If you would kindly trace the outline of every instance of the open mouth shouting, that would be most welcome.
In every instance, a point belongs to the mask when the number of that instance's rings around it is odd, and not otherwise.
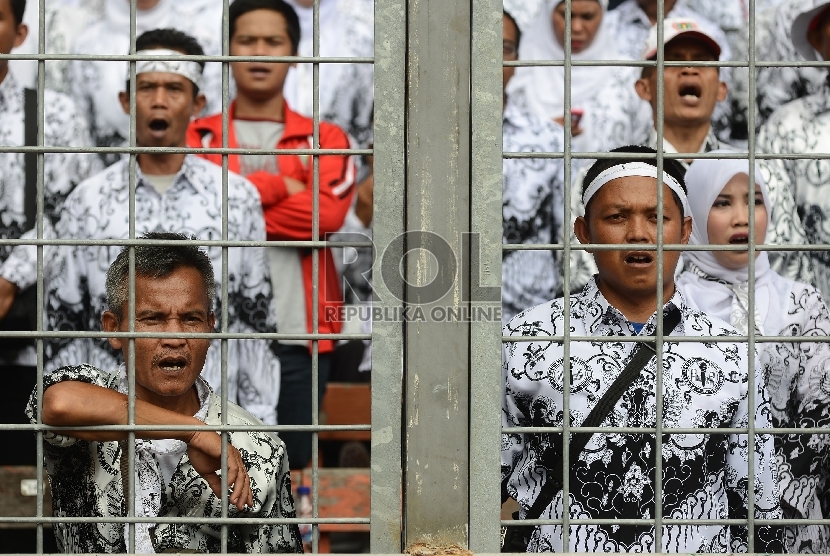
[[[700,101],[702,94],[702,88],[700,84],[691,82],[692,83],[685,83],[680,85],[678,92],[682,102],[687,105],[692,105],[696,106]]]
[[[191,361],[189,355],[164,355],[155,357],[153,361],[153,366],[158,368],[164,372],[174,374],[179,373],[189,366]]]
[[[646,268],[651,266],[654,261],[654,254],[650,252],[644,252],[631,252],[626,255],[624,260],[627,266],[634,268]]]
[[[748,233],[737,233],[732,235],[729,239],[729,244],[734,245],[748,245]]]
[[[155,137],[160,138],[165,136],[170,126],[169,120],[162,118],[157,117],[149,120],[148,127],[151,133]]]

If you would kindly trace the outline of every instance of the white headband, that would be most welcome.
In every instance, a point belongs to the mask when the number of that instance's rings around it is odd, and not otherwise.
[[[178,74],[192,81],[196,87],[200,87],[202,72],[201,66],[196,61],[180,60],[140,60],[136,62],[136,75],[143,73],[158,72]],[[151,49],[136,52],[136,56],[182,56],[181,52],[165,49]],[[127,80],[129,80],[129,66],[128,69],[128,75]]]
[[[607,169],[599,174],[590,184],[585,190],[583,197],[583,206],[587,206],[592,197],[606,184],[615,179],[624,177],[639,176],[657,179],[658,175],[656,166],[641,162],[626,162]],[[680,199],[683,209],[684,216],[691,216],[691,211],[687,196],[678,182],[669,174],[663,170],[662,175],[662,182],[669,187]]]

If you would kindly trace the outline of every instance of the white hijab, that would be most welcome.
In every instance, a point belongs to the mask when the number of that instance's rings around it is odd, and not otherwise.
[[[509,84],[508,91],[523,89],[527,100],[527,108],[531,111],[550,118],[564,117],[564,82],[565,70],[564,66],[550,66],[548,67],[524,67],[518,68],[515,76]],[[522,36],[519,54],[519,60],[565,60],[565,51],[555,37],[552,25],[552,13],[563,0],[547,0],[540,14]],[[607,82],[616,67],[586,66],[571,66],[571,92],[572,106],[579,107],[580,99],[592,98]],[[617,60],[626,58],[617,48],[609,30],[607,8],[608,0],[596,0],[601,6],[603,19],[590,46],[580,53],[572,53],[571,60]]]
[[[749,266],[738,269],[727,269],[718,263],[711,251],[689,251],[683,253],[683,260],[691,269],[680,277],[678,284],[687,300],[699,309],[728,322],[745,332],[746,314],[749,271]],[[735,175],[742,174],[748,175],[748,161],[739,159],[699,159],[691,165],[685,177],[693,222],[690,245],[709,245],[708,229],[709,214],[714,202],[725,186]],[[763,251],[757,256],[755,262],[755,324],[759,331],[763,331],[763,323],[770,307],[769,290],[771,272],[767,252]],[[767,211],[767,229],[769,229],[771,208],[765,183],[757,163],[754,169],[754,181],[760,187]],[[716,150],[711,153],[726,153],[734,151]]]

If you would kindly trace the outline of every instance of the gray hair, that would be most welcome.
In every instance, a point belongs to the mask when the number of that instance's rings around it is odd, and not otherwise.
[[[207,254],[196,245],[136,245],[134,249],[135,255],[135,276],[158,278],[167,276],[179,268],[184,267],[194,268],[201,274],[208,300],[208,312],[212,312],[215,298],[215,287],[213,266]],[[120,321],[123,316],[122,311],[129,298],[129,247],[124,247],[109,268],[106,279],[106,293],[107,309],[116,315]],[[199,239],[194,236],[170,232],[151,232],[144,235],[139,239],[187,241]]]

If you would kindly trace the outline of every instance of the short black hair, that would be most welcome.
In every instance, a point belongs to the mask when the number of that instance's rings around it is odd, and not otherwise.
[[[179,268],[195,268],[202,277],[208,304],[207,309],[208,313],[212,312],[215,298],[215,282],[213,266],[207,254],[196,245],[145,245],[137,244],[135,248],[135,274],[142,277],[161,278],[169,275]],[[124,247],[109,268],[106,277],[107,310],[115,314],[120,322],[123,317],[123,306],[129,298],[129,247]],[[139,239],[158,240],[196,241],[197,237],[173,232],[151,232],[144,235]]]
[[[583,196],[587,188],[596,177],[606,170],[620,164],[628,162],[642,162],[657,167],[656,155],[657,151],[650,147],[639,145],[630,145],[613,149],[608,152],[615,153],[640,154],[645,156],[636,158],[609,158],[597,160],[588,170],[583,180],[581,192]],[[663,159],[663,170],[677,181],[684,193],[688,194],[684,178],[685,170],[681,163],[673,159]],[[687,216],[684,212],[683,205],[678,195],[672,190],[672,196],[678,206],[683,217]],[[584,207],[586,218],[588,213],[589,200],[588,206]]]
[[[173,50],[182,52],[186,55],[199,56],[205,55],[203,48],[197,40],[191,36],[179,30],[170,28],[148,30],[136,38],[136,52],[144,50],[163,49]],[[194,82],[193,86],[194,98],[199,94],[199,89]],[[201,69],[204,70],[205,62],[201,61],[197,61]],[[127,82],[126,92],[130,92],[129,82]]]
[[[24,16],[26,7],[26,0],[9,0],[16,26],[22,24]]]
[[[274,11],[281,14],[286,21],[289,38],[292,44],[292,54],[297,53],[301,36],[299,18],[294,8],[283,0],[234,0],[229,7],[229,41],[234,36],[237,19],[243,15],[252,11],[264,9]]]
[[[516,30],[516,44],[517,50],[520,45],[522,32],[520,28],[514,17],[507,10],[503,10],[503,14],[513,25]]]

